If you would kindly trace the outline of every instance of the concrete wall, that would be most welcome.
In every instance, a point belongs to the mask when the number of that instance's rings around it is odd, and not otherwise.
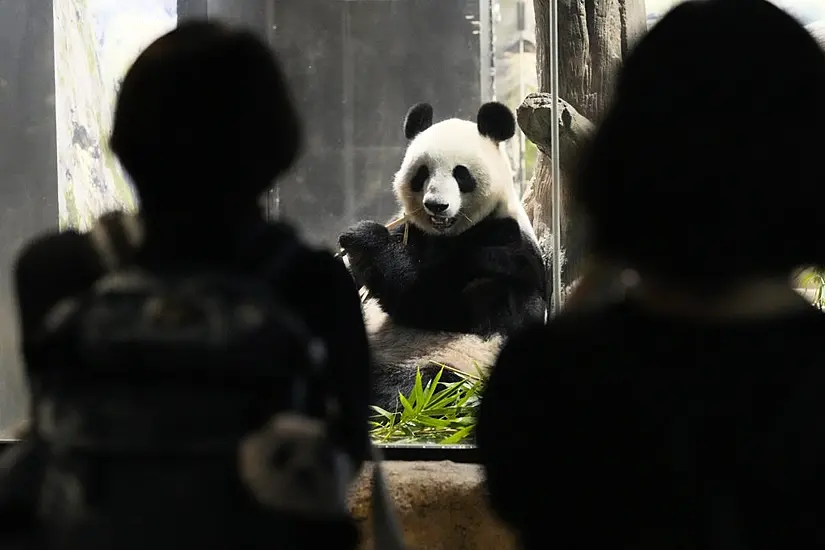
[[[333,247],[341,231],[359,219],[388,220],[398,211],[391,187],[392,176],[398,168],[406,145],[401,126],[408,107],[423,100],[434,104],[437,120],[454,116],[473,119],[481,102],[481,36],[490,29],[479,30],[481,17],[479,0],[406,0],[400,1],[344,0],[178,0],[179,16],[203,15],[244,25],[268,37],[281,59],[306,124],[306,147],[294,170],[279,181],[277,200],[279,214],[298,223],[308,238]]]
[[[24,387],[18,354],[15,300],[12,287],[12,264],[24,242],[40,231],[58,225],[58,198],[55,133],[53,21],[51,0],[24,1],[18,0],[0,0],[0,434],[23,417],[28,401]]]

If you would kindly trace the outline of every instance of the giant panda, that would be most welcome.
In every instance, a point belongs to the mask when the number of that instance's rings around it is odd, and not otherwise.
[[[453,118],[433,124],[433,108],[424,102],[413,106],[408,112],[402,125],[408,145],[400,168],[394,176],[393,189],[406,222],[390,230],[382,223],[362,220],[340,235],[339,242],[356,283],[367,293],[362,308],[374,361],[373,385],[374,404],[391,411],[397,409],[399,392],[408,396],[420,367],[425,384],[444,366],[471,373],[494,362],[505,338],[528,323],[541,323],[546,319],[547,275],[535,234],[515,190],[510,162],[500,144],[515,134],[515,119],[508,107],[493,101],[480,106],[475,122]],[[456,379],[446,369],[441,380]]]
[[[825,49],[825,20],[819,21],[807,25],[807,29],[814,37],[823,49]]]

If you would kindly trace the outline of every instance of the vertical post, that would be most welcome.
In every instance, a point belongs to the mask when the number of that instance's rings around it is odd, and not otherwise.
[[[519,40],[519,60],[518,64],[519,78],[519,101],[523,101],[525,97],[524,69],[523,65],[525,52],[524,47],[526,28],[526,8],[524,0],[518,0],[517,5],[517,28]],[[519,157],[519,167],[518,174],[519,198],[523,195],[526,178],[526,138],[524,133],[518,130]]]
[[[340,52],[341,58],[343,102],[343,172],[344,204],[343,216],[347,225],[356,222],[357,198],[358,192],[356,187],[355,162],[357,146],[356,141],[356,88],[357,84],[355,52],[353,46],[353,37],[352,4],[345,4],[341,19],[341,25],[342,47]]]
[[[549,5],[550,45],[550,51],[551,119],[550,131],[551,139],[552,185],[552,226],[553,248],[552,264],[553,276],[552,303],[552,315],[558,314],[562,306],[561,283],[562,279],[561,274],[561,187],[559,139],[559,50],[558,27],[558,0],[550,0]]]
[[[273,185],[265,194],[265,212],[267,219],[274,220],[280,218],[280,191],[278,185]],[[265,31],[268,44],[274,47],[276,30],[275,4],[275,0],[265,0],[264,11]]]
[[[487,102],[495,99],[495,61],[494,56],[495,27],[492,14],[494,0],[479,0],[479,18],[475,32],[479,34],[480,58],[480,94],[482,102]]]

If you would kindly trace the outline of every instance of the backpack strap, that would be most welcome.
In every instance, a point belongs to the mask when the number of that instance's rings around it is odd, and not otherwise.
[[[99,218],[89,233],[92,244],[107,271],[113,271],[122,267],[130,262],[143,241],[144,231],[138,215],[118,211],[106,213]],[[285,238],[282,249],[274,256],[268,255],[259,268],[252,271],[271,281],[279,279],[290,265],[294,257],[304,248],[298,238]],[[270,226],[264,225],[254,231],[251,235],[247,233],[242,234],[239,240],[238,253],[236,260],[242,263],[261,256],[261,250],[268,254],[266,238]]]
[[[100,217],[89,233],[90,239],[93,247],[97,253],[104,268],[108,271],[114,271],[122,267],[131,261],[143,240],[143,228],[137,216],[132,214],[121,212],[109,212]]]

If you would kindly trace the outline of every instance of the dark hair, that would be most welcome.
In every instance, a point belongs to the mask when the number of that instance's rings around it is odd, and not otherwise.
[[[299,120],[279,65],[269,47],[250,32],[231,28],[214,22],[187,21],[154,42],[138,57],[125,76],[118,97],[110,146],[133,180],[144,207],[148,203],[161,209],[179,201],[218,204],[252,201],[294,162],[300,148],[301,136]]]
[[[796,266],[821,264],[825,258],[825,216],[819,215],[819,198],[825,176],[825,55],[809,33],[788,14],[764,0],[712,0],[687,2],[674,8],[646,35],[628,57],[619,77],[613,103],[584,156],[570,188],[574,208],[588,221],[594,253],[647,271],[693,283],[732,280],[757,275],[788,275]]]

